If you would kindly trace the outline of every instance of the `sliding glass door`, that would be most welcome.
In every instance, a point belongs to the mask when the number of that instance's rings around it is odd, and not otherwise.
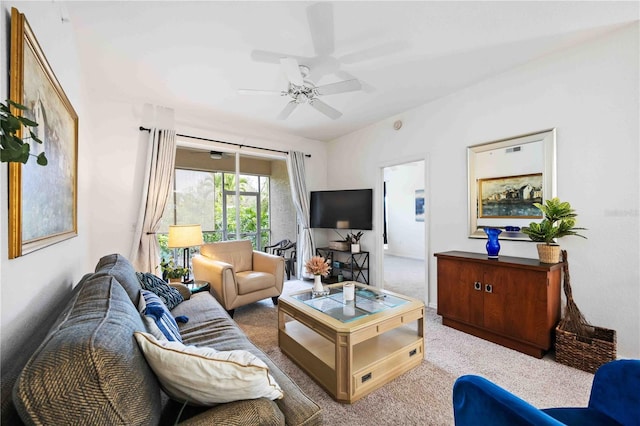
[[[269,243],[270,228],[269,195],[270,177],[266,176],[182,169],[176,168],[174,178],[174,191],[161,222],[158,238],[162,258],[173,258],[173,252],[167,248],[167,238],[168,226],[174,224],[201,224],[204,242],[211,242],[242,239],[250,239],[255,249],[260,250]]]

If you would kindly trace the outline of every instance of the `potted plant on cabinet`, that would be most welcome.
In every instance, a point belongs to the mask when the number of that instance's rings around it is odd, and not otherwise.
[[[569,202],[562,202],[559,198],[555,197],[546,201],[545,204],[533,203],[543,214],[543,220],[539,223],[532,221],[528,227],[523,227],[522,232],[527,235],[532,241],[539,242],[537,246],[540,261],[544,263],[558,263],[560,256],[560,246],[554,241],[558,238],[572,235],[587,238],[575,231],[586,229],[576,227],[576,214]]]

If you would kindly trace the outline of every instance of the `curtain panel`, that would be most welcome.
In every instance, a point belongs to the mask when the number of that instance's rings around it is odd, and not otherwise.
[[[131,257],[132,262],[137,271],[148,272],[159,274],[160,251],[156,236],[166,205],[172,190],[176,150],[176,132],[172,130],[151,128],[149,135],[150,150],[147,160],[141,206],[134,241]]]
[[[289,151],[287,158],[287,167],[289,176],[293,202],[296,208],[297,214],[298,225],[302,232],[298,232],[297,241],[297,249],[296,276],[301,277],[312,278],[311,274],[306,273],[304,265],[315,253],[315,246],[309,225],[310,211],[309,199],[306,184],[304,160],[305,158],[304,153],[295,151]]]

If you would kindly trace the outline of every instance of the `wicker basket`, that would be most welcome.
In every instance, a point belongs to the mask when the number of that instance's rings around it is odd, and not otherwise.
[[[594,330],[591,338],[586,338],[570,332],[561,329],[560,325],[555,328],[556,334],[556,341],[555,354],[557,362],[588,372],[593,373],[602,365],[608,362],[616,359],[616,331],[598,327],[590,327]]]
[[[560,246],[543,244],[538,244],[537,247],[540,262],[545,263],[558,263],[560,260]]]
[[[329,241],[329,248],[334,250],[343,251],[349,251],[350,249],[350,243],[346,241]]]

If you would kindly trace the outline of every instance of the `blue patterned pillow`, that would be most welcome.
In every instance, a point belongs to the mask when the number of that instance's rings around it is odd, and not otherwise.
[[[168,285],[165,281],[153,274],[147,273],[135,272],[140,282],[143,289],[151,291],[160,297],[169,310],[174,309],[179,304],[185,300],[178,290]]]
[[[160,298],[153,292],[146,290],[140,290],[139,310],[143,320],[149,332],[154,335],[157,339],[182,342],[182,340],[177,323]]]

